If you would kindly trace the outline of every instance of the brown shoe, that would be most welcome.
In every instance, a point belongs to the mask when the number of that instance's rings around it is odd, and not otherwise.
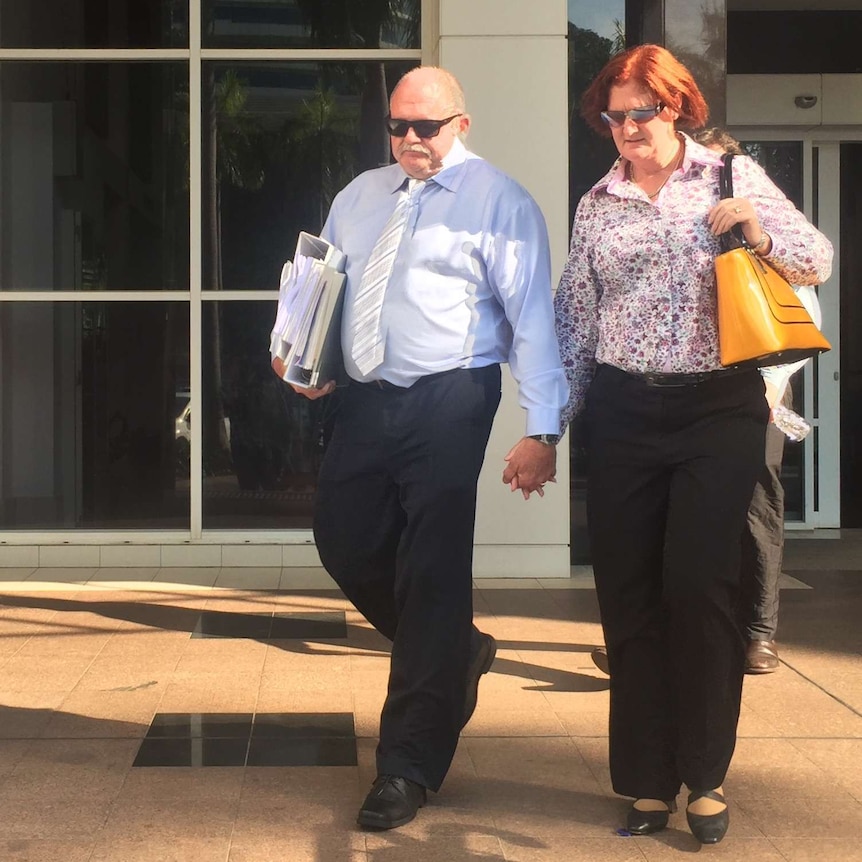
[[[774,641],[759,640],[753,639],[748,642],[746,654],[745,672],[749,674],[763,674],[775,672],[779,669],[780,663],[776,645]]]
[[[599,646],[594,648],[591,652],[591,658],[595,666],[604,674],[610,676],[610,672],[607,652],[607,648],[603,646]]]

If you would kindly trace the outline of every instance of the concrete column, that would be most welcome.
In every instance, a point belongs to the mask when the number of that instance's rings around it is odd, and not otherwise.
[[[567,21],[566,0],[438,0],[438,37],[426,55],[454,73],[463,85],[473,122],[467,146],[520,181],[540,204],[550,229],[554,289],[565,261],[568,240]],[[477,577],[569,577],[569,510],[568,445],[559,446],[558,484],[547,487],[545,497],[524,501],[520,493],[513,494],[501,482],[504,455],[524,433],[525,415],[517,403],[514,382],[504,373],[504,398],[494,427],[479,488],[475,570]]]

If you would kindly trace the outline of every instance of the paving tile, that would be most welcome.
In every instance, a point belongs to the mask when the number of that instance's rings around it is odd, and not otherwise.
[[[547,705],[526,709],[512,708],[504,710],[496,707],[488,700],[481,697],[476,711],[468,724],[462,732],[462,736],[515,736],[526,737],[567,736],[566,731],[559,719]]]
[[[228,862],[293,862],[366,862],[370,857],[363,848],[350,847],[350,840],[342,842],[330,836],[306,836],[294,834],[291,838],[274,838],[261,841],[255,840],[233,841],[230,848]]]
[[[7,862],[88,862],[91,858],[93,844],[89,841],[69,841],[46,839],[36,840],[0,840],[0,858]]]
[[[249,747],[249,739],[173,738],[151,738],[142,740],[133,766],[137,768],[165,767],[182,768],[221,767],[243,767],[246,763]]]
[[[175,798],[142,801],[138,798],[120,796],[111,808],[100,834],[103,843],[106,847],[118,842],[165,844],[180,841],[224,841],[227,847],[236,817],[236,800],[214,799],[179,800]]]
[[[635,839],[647,862],[667,862],[686,859],[693,853],[708,854],[710,859],[718,859],[724,862],[784,862],[784,857],[769,839],[753,837],[749,838],[738,837],[731,833],[718,845],[702,847],[691,834],[678,831]],[[838,862],[837,858],[829,862]]]
[[[27,739],[39,737],[54,717],[55,711],[68,695],[67,691],[48,690],[42,691],[11,691],[0,689],[0,739]]]
[[[8,795],[5,785],[0,792],[0,842],[6,841],[13,842],[38,840],[88,842],[102,828],[111,809],[112,801],[108,798],[83,798],[79,795],[52,798],[44,794],[26,795],[16,791]]]
[[[366,839],[368,862],[449,862],[457,860],[506,860],[503,848],[497,836],[465,825],[456,831],[435,832],[433,821],[417,818],[414,822],[394,832],[381,835],[370,834]]]
[[[228,858],[229,846],[229,837],[218,839],[208,839],[204,837],[196,839],[187,839],[182,837],[172,838],[168,840],[126,840],[113,838],[96,845],[88,862],[168,862],[222,862]]]
[[[845,796],[838,800],[826,798],[786,799],[779,796],[762,798],[755,800],[740,800],[738,805],[765,836],[771,839],[784,838],[854,838],[862,834],[862,804]]]
[[[157,684],[130,691],[115,691],[109,692],[85,690],[76,690],[64,699],[62,705],[56,710],[40,735],[46,738],[85,738],[90,737],[105,738],[124,737],[139,738],[144,735],[164,692],[164,686]]]
[[[238,802],[246,776],[245,770],[229,767],[212,767],[205,769],[184,769],[151,767],[147,769],[133,769],[127,775],[118,796],[130,803],[135,802],[142,803],[171,799],[193,802],[213,799]]]
[[[637,841],[630,838],[613,837],[599,838],[579,838],[576,842],[567,836],[544,836],[540,838],[526,834],[505,833],[500,836],[506,860],[510,862],[644,862],[644,856]]]
[[[133,762],[138,746],[138,740],[93,739],[79,740],[63,740],[43,739],[29,747],[15,766],[10,781],[0,791],[0,799],[4,799],[8,790],[23,795],[47,795],[81,797],[112,797],[118,793]]]
[[[793,839],[773,838],[772,842],[780,852],[787,862],[862,862],[862,846],[858,839],[821,837],[823,838],[799,838]]]
[[[71,691],[79,682],[93,662],[93,657],[89,654],[64,657],[58,656],[45,658],[37,663],[28,658],[20,658],[17,654],[5,662],[2,669],[2,684],[5,689],[26,692],[66,690]]]
[[[483,778],[509,780],[513,774],[513,764],[517,763],[518,780],[522,782],[524,795],[530,795],[533,786],[540,786],[546,789],[574,790],[589,793],[600,793],[596,779],[577,747],[570,738],[511,739],[501,738],[466,738],[464,743],[477,775]]]

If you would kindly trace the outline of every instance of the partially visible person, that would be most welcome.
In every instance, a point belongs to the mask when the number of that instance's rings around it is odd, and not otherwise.
[[[739,225],[749,245],[793,284],[820,284],[830,273],[832,247],[750,158],[740,157],[733,164],[735,198],[719,199],[720,156],[679,131],[705,125],[707,105],[690,72],[665,47],[641,44],[613,57],[583,94],[582,114],[595,131],[611,136],[621,156],[608,173],[580,200],[575,217],[570,255],[555,298],[558,340],[571,390],[563,425],[583,409],[588,457],[587,513],[597,591],[611,677],[610,766],[614,790],[635,800],[626,820],[630,833],[645,834],[665,828],[682,784],[688,787],[687,821],[694,836],[704,845],[722,841],[730,822],[722,786],[735,748],[746,649],[738,624],[740,534],[762,462],[769,411],[758,371],[722,368],[718,350],[714,264],[721,234]]]
[[[392,641],[389,686],[381,717],[376,778],[357,815],[360,826],[387,830],[411,821],[430,790],[437,792],[449,768],[462,729],[475,709],[480,676],[489,670],[497,648],[493,638],[473,626],[472,563],[477,481],[501,391],[501,363],[509,362],[526,416],[526,432],[507,455],[503,481],[527,499],[555,477],[557,436],[567,388],[554,333],[549,244],[544,220],[536,203],[520,185],[462,144],[471,123],[460,84],[447,70],[421,66],[407,73],[393,89],[387,121],[395,164],[361,174],[336,196],[321,235],[346,253],[346,289],[341,341],[349,382],[320,471],[314,518],[314,535],[323,564],[351,602],[375,628]],[[333,382],[314,390],[296,390],[313,399],[329,394]]]
[[[780,478],[786,434],[771,420],[766,431],[765,462],[757,481],[742,536],[742,562],[741,573],[742,595],[741,610],[747,639],[746,658],[746,673],[761,674],[776,672],[781,665],[775,640],[778,624],[780,581],[784,544],[784,488]],[[792,376],[805,365],[805,361],[760,369],[765,383],[767,403],[772,411],[779,404],[792,409],[792,389],[789,383]],[[713,127],[694,134],[694,140],[718,152],[731,153],[738,156],[746,154],[741,144],[725,130]],[[814,285],[802,285],[794,288],[817,326],[821,327],[821,312]]]

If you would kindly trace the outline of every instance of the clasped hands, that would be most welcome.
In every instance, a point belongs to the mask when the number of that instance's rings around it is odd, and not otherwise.
[[[544,485],[548,482],[556,482],[556,447],[542,443],[529,437],[523,437],[509,452],[504,459],[507,463],[502,475],[502,481],[510,486],[511,491],[520,490],[525,500],[530,498],[531,492],[536,491],[540,497],[544,496]]]
[[[548,482],[555,482],[556,462],[556,447],[539,442],[528,437],[524,437],[511,449],[504,459],[507,463],[501,480],[510,486],[511,491],[521,490],[524,499],[529,499],[532,492],[537,492],[540,496],[544,496],[544,485]],[[290,384],[294,391],[310,400],[315,400],[328,394],[334,390],[336,382],[330,381],[320,388],[304,388]],[[283,362],[277,357],[272,360],[273,371],[283,379],[285,368]]]

